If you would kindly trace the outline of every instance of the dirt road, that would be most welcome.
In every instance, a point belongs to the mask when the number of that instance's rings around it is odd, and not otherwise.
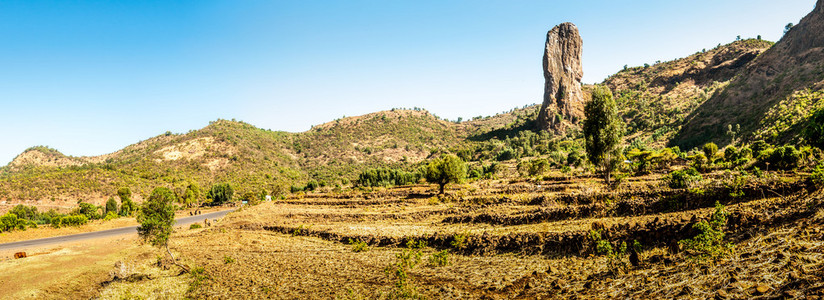
[[[0,251],[18,249],[22,249],[47,245],[52,245],[91,239],[116,236],[126,234],[131,234],[136,233],[137,226],[126,227],[100,231],[54,237],[46,238],[22,241],[0,244]],[[182,226],[197,222],[201,222],[205,219],[212,219],[221,218],[233,210],[226,210],[209,213],[205,213],[200,215],[181,218],[176,221],[175,226]]]

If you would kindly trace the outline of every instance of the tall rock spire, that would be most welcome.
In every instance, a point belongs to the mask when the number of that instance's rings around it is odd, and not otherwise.
[[[538,118],[538,129],[552,131],[556,133],[564,133],[570,127],[579,123],[584,117],[583,109],[584,101],[581,85],[583,73],[581,61],[582,49],[582,40],[576,26],[571,23],[563,23],[548,31],[543,59],[543,72],[545,80],[543,103]]]

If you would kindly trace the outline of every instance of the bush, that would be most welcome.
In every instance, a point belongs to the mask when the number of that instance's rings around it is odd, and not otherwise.
[[[505,148],[497,155],[496,159],[499,161],[503,161],[513,159],[517,156],[516,155],[515,151],[511,148]]]
[[[107,214],[107,217],[109,213],[114,213],[116,216],[118,212],[118,207],[117,203],[114,198],[112,198],[110,197],[107,201],[105,205],[106,216]]]
[[[319,185],[317,181],[313,180],[311,180],[306,184],[305,189],[307,191],[313,191],[317,189]]]
[[[234,191],[230,184],[226,183],[220,183],[222,184],[217,184],[213,186],[207,194],[207,198],[211,200],[211,205],[221,205],[228,202],[232,201],[233,195],[234,195]]]
[[[81,202],[79,204],[79,208],[75,209],[72,214],[83,215],[92,220],[99,219],[103,216],[97,211],[99,211],[99,207],[90,203]]]
[[[450,264],[448,259],[449,255],[449,251],[445,249],[439,252],[432,254],[429,258],[429,262],[431,265],[438,266],[447,266]]]
[[[369,250],[368,244],[365,242],[358,240],[352,240],[350,237],[349,241],[349,244],[353,246],[353,252],[365,252]]]
[[[106,216],[102,219],[105,221],[109,221],[115,219],[119,217],[116,211],[111,211],[106,214]]]
[[[724,153],[724,160],[727,162],[733,162],[739,159],[739,153],[737,148],[733,146],[729,146],[725,148]]]
[[[27,220],[20,218],[15,214],[10,212],[0,217],[0,232],[12,231],[15,230],[26,230]]]
[[[716,201],[715,210],[710,217],[710,221],[703,220],[692,227],[700,233],[693,238],[679,241],[686,251],[690,252],[695,255],[702,258],[716,258],[725,254],[731,249],[732,245],[723,241],[725,235],[724,228],[727,222],[727,213],[723,205]]]
[[[202,228],[202,225],[198,223],[194,223],[190,225],[189,229],[197,229]]]
[[[691,187],[693,183],[700,181],[703,179],[700,173],[694,168],[691,167],[686,169],[673,171],[671,172],[664,178],[670,188],[687,188]]]
[[[714,143],[710,142],[710,143],[705,144],[702,149],[704,153],[706,158],[708,159],[709,163],[712,163],[716,154],[718,151],[718,146]]]
[[[9,212],[14,214],[20,219],[28,220],[33,221],[38,219],[40,215],[37,210],[37,207],[33,206],[27,206],[20,204],[11,209]]]
[[[764,141],[762,140],[757,140],[751,144],[749,148],[751,148],[754,156],[757,157],[764,151],[771,148],[772,146]]]
[[[57,228],[69,226],[78,226],[86,224],[89,220],[87,216],[83,215],[70,215],[68,216],[56,217],[52,219],[51,223],[53,227]]]
[[[704,153],[698,153],[694,155],[687,158],[691,160],[690,165],[694,168],[703,171],[707,169],[708,161],[708,160]]]
[[[581,166],[584,162],[584,158],[580,153],[576,151],[572,151],[567,155],[566,162],[568,166]]]
[[[787,170],[791,170],[797,168],[800,162],[802,157],[802,153],[792,145],[777,147],[771,151],[766,149],[765,153],[766,157],[765,162],[777,169]]]

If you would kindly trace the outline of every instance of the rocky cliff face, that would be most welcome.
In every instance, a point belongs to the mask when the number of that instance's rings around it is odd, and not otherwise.
[[[584,117],[583,109],[584,101],[581,83],[583,72],[581,63],[582,47],[582,40],[576,26],[571,23],[561,23],[548,32],[543,59],[543,69],[545,84],[543,103],[539,113],[537,126],[542,130],[548,130],[557,133],[563,133],[569,128],[579,123]]]
[[[747,139],[758,139],[765,138],[774,142],[785,142],[792,139],[797,133],[798,122],[803,122],[813,105],[798,105],[800,111],[792,113],[797,116],[780,117],[780,119],[791,119],[788,125],[789,129],[769,129],[773,126],[768,116],[781,114],[779,106],[794,107],[793,95],[801,91],[818,91],[824,89],[824,0],[818,0],[815,8],[772,47],[756,58],[745,67],[723,92],[715,94],[695,111],[694,115],[671,143],[687,149],[711,141],[724,145],[730,141],[725,135],[728,125],[740,124],[741,134]]]

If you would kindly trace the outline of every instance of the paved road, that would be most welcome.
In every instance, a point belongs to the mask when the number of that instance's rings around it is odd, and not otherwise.
[[[62,236],[30,240],[14,242],[0,244],[0,251],[7,250],[41,246],[80,241],[82,240],[114,236],[126,234],[136,233],[137,226],[126,227],[100,231],[84,233]],[[178,226],[186,225],[197,222],[201,222],[205,219],[211,219],[220,218],[234,210],[226,210],[209,213],[205,213],[200,215],[181,218],[174,224]]]

